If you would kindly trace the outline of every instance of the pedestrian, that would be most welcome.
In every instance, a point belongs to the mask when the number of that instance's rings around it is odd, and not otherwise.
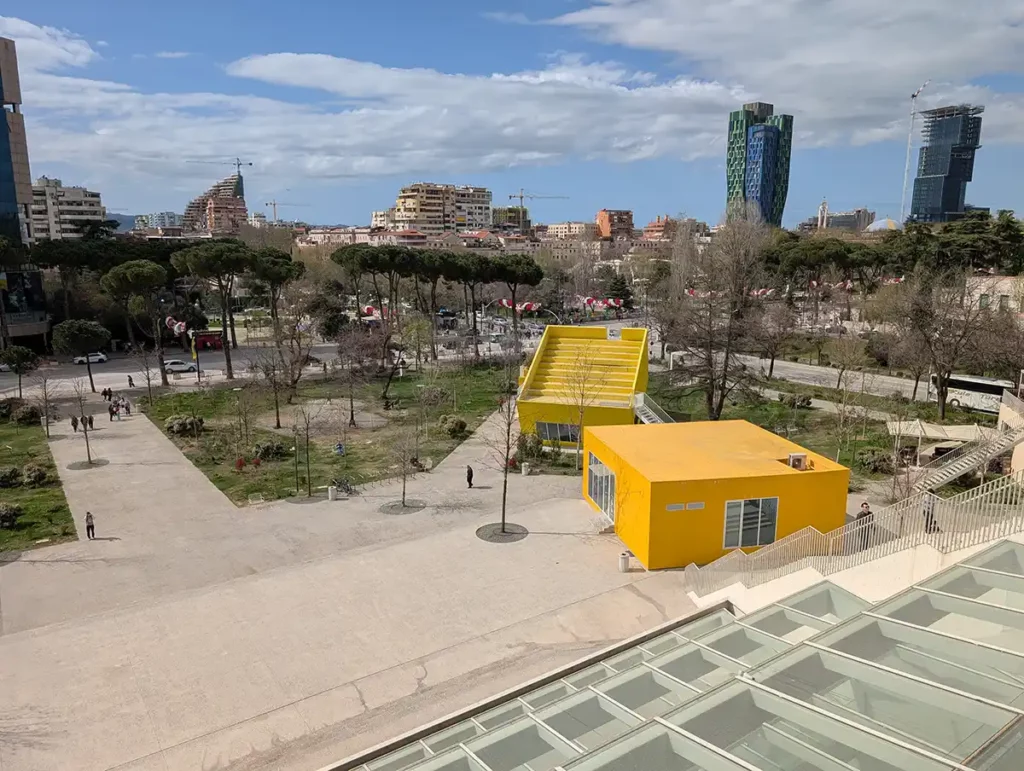
[[[935,503],[934,498],[930,495],[926,495],[924,503],[924,512],[925,532],[930,534],[934,533],[941,532],[941,529],[935,521],[935,514],[934,509]]]
[[[108,407],[108,411],[109,421],[112,422],[114,418],[114,408],[113,404],[109,404]]]
[[[130,403],[126,398],[124,402],[125,415],[130,417],[131,413],[131,407]]]
[[[468,488],[471,489],[473,488],[473,482],[474,472],[472,466],[468,465],[466,467],[466,477]]]
[[[88,540],[95,540],[95,535],[94,518],[91,512],[87,511],[85,520],[86,524],[86,528],[87,536]]]
[[[133,379],[131,375],[127,375],[128,386],[129,388],[133,388],[135,387]]]
[[[856,516],[855,520],[860,526],[858,529],[861,550],[867,549],[870,541],[870,536],[873,529],[873,513],[868,502],[864,501],[861,505],[861,509]]]
[[[78,419],[76,416],[72,415],[70,419],[71,424],[74,432],[77,433],[78,427]]]
[[[88,425],[89,430],[93,430],[94,426],[94,419],[92,415],[89,415],[87,419]]]

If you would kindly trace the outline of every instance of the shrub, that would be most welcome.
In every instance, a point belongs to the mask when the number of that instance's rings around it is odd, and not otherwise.
[[[811,397],[806,395],[802,395],[783,393],[779,393],[777,398],[783,405],[792,409],[809,409],[811,406]]]
[[[289,454],[283,443],[279,441],[267,441],[269,442],[257,443],[253,449],[253,453],[254,459],[258,459],[262,461],[282,459]]]
[[[246,460],[242,457],[238,457],[235,462],[235,467],[237,471],[242,471],[246,465]]]
[[[535,433],[523,433],[518,436],[517,441],[516,456],[524,460],[541,457],[543,450],[543,440]]]
[[[455,415],[442,415],[438,422],[438,428],[452,438],[457,438],[462,436],[466,433],[467,427],[466,421]]]
[[[23,400],[11,396],[10,398],[0,399],[0,420],[10,420],[13,412],[24,404]]]
[[[22,485],[22,473],[20,469],[16,467],[4,467],[0,469],[0,488],[13,488]]]
[[[448,391],[442,387],[434,385],[430,385],[420,389],[419,399],[424,406],[437,406],[443,403],[450,395]]]
[[[187,415],[173,415],[166,419],[164,425],[165,429],[168,433],[181,436],[190,435],[194,435],[203,431],[204,425],[204,419],[201,417],[194,417]]]
[[[11,415],[11,420],[16,423],[23,426],[38,425],[42,417],[42,413],[40,409],[33,405],[24,405],[15,409]]]
[[[23,512],[22,507],[16,504],[0,503],[0,528],[7,529],[13,529],[17,524],[19,518]]]
[[[24,467],[22,471],[23,480],[23,484],[27,486],[38,486],[44,484],[47,478],[47,473],[45,469],[36,465],[29,464]]]
[[[892,455],[888,448],[874,447],[867,447],[857,450],[854,459],[854,465],[867,472],[879,474],[891,474],[895,472]]]

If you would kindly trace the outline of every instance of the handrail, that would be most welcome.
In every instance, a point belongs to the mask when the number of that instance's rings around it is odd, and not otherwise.
[[[1017,419],[1014,421],[1015,425],[1008,422],[1007,423],[1012,429],[1024,424],[1024,401],[1014,394],[1007,390],[1004,390],[1001,399],[1001,404],[1006,406],[1013,412]]]
[[[529,369],[519,389],[518,398],[522,399],[528,397],[529,386],[530,386],[544,354],[549,340],[549,334],[552,330],[552,326],[546,326],[543,335],[534,352]]]
[[[631,391],[633,395],[630,400],[632,408],[635,394],[638,392],[638,385],[641,371],[648,357],[649,345],[648,331],[645,327],[640,344],[640,354],[636,363]]]
[[[750,588],[808,567],[825,576],[925,543],[944,554],[1004,537],[1024,529],[1024,470],[998,479],[945,500],[929,492],[918,492],[876,513],[869,519],[858,519],[826,534],[808,526],[748,555],[738,548],[702,568],[692,564],[685,568],[686,583],[700,597],[738,582]]]
[[[990,441],[995,441],[992,439],[982,441],[974,440],[965,442],[959,447],[951,451],[935,457],[927,463],[916,467],[916,471],[928,473],[937,469],[945,466],[966,455]]]

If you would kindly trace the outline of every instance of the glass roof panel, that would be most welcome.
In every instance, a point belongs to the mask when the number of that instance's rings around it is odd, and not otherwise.
[[[589,690],[576,693],[536,713],[536,717],[560,735],[587,750],[591,750],[616,738],[643,722],[638,718],[601,695]]]
[[[708,693],[665,716],[665,720],[761,769],[792,771],[859,769],[863,771],[949,771],[949,765],[917,754],[910,750],[819,713],[737,680]]]
[[[787,644],[762,632],[734,624],[707,635],[699,640],[700,645],[706,646],[724,655],[750,666],[756,665],[789,648]]]
[[[517,720],[466,743],[465,747],[494,771],[548,771],[579,754],[575,749],[550,731],[528,717],[523,717]]]
[[[427,737],[422,740],[429,750],[435,754],[458,744],[469,740],[482,733],[484,729],[469,719]]]
[[[603,663],[619,672],[627,670],[647,660],[652,657],[650,653],[640,648],[634,648],[622,652],[607,659]]]
[[[960,564],[980,567],[1024,576],[1024,544],[1011,541],[1004,541],[967,559]]]
[[[565,765],[565,771],[747,771],[740,764],[719,755],[689,738],[675,732],[661,724],[648,723],[597,751]]]
[[[823,582],[781,600],[776,604],[793,609],[832,623],[836,623],[849,618],[871,606],[869,602],[830,582]]]
[[[684,646],[651,660],[648,664],[684,682],[697,690],[704,691],[716,686],[743,670],[743,665],[693,643],[689,643]]]
[[[642,648],[654,656],[657,656],[679,647],[685,643],[684,639],[673,633],[671,632],[660,636],[641,644]]]
[[[924,588],[930,589],[1015,609],[1024,609],[1024,576],[1019,577],[958,566],[946,571],[932,579],[920,585]]]
[[[488,771],[486,767],[477,762],[462,749],[456,747],[424,761],[411,768],[417,771]]]
[[[567,683],[575,688],[580,689],[599,683],[614,675],[615,671],[601,663],[592,666],[562,678]]]
[[[368,771],[401,771],[431,755],[422,744],[416,741],[391,753],[366,764]]]
[[[832,627],[830,622],[792,610],[783,606],[773,605],[741,619],[742,623],[794,644],[802,641]]]
[[[532,708],[536,709],[556,701],[574,692],[576,689],[561,680],[522,696],[521,699]]]
[[[749,673],[749,677],[765,686],[846,719],[960,762],[969,757],[1017,717],[1015,713],[954,693],[830,653],[803,646]]]
[[[531,711],[524,703],[518,700],[512,700],[512,701],[504,703],[481,715],[476,716],[476,720],[486,729],[492,729],[509,722]]]
[[[616,702],[646,718],[654,717],[662,714],[695,696],[699,692],[641,664],[596,686],[596,690],[606,694]]]
[[[724,626],[731,625],[735,620],[735,616],[724,610],[720,610],[716,612],[696,621],[673,630],[674,633],[690,640],[698,638]]]

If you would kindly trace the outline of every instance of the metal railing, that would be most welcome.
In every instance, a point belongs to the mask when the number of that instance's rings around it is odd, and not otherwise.
[[[974,440],[965,442],[960,446],[949,452],[938,455],[928,462],[914,468],[913,471],[919,474],[923,472],[926,474],[945,466],[974,451],[976,449],[992,439],[987,440]]]
[[[880,511],[869,518],[858,519],[825,534],[809,526],[748,555],[738,549],[703,567],[691,564],[685,568],[687,584],[700,597],[736,583],[751,588],[806,568],[812,568],[826,576],[926,543],[942,553],[948,553],[1008,536],[1024,529],[1024,471],[997,479],[948,499],[943,499],[930,492],[919,492]]]
[[[1003,422],[1011,428],[1015,428],[1024,424],[1024,401],[1009,391],[1004,389],[1001,400],[1002,405],[1008,407],[1012,414],[1008,416],[1004,413],[1001,413],[1000,417]]]

